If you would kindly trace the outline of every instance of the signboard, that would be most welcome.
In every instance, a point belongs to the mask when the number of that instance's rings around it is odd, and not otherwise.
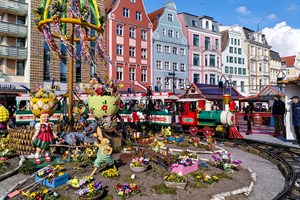
[[[0,89],[14,90],[19,89],[25,89],[19,85],[23,85],[27,87],[28,87],[28,83],[22,83],[18,82],[20,83],[12,82],[0,82]]]

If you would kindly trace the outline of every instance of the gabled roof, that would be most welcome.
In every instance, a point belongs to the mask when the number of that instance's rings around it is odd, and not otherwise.
[[[247,100],[258,101],[267,101],[271,100],[276,96],[280,95],[281,96],[285,96],[285,95],[279,87],[275,86],[266,85],[263,89],[262,89],[255,95],[254,95],[239,99],[239,100],[243,101]]]
[[[240,98],[244,97],[242,94],[233,87],[224,87],[224,93],[222,90],[218,85],[202,84],[196,83],[194,84],[204,97],[204,98],[209,99],[223,99],[223,94],[231,94],[231,99],[237,100]]]
[[[294,67],[296,56],[288,56],[284,57],[281,57],[281,60],[285,61],[286,68],[287,67]]]
[[[155,31],[157,27],[159,18],[161,17],[164,11],[164,7],[162,8],[161,8],[148,14],[148,16],[153,25],[153,31]]]
[[[281,60],[279,53],[272,50],[270,50],[270,57],[274,60],[282,61]]]

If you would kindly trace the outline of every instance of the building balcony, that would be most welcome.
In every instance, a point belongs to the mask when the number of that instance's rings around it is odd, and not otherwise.
[[[4,58],[19,59],[27,59],[27,48],[19,47],[8,46],[0,45],[0,57]]]
[[[27,35],[27,26],[18,24],[11,23],[0,21],[0,33],[4,33],[11,36],[17,36],[26,37]]]
[[[5,10],[9,12],[21,14],[27,14],[28,10],[28,4],[16,1],[10,0],[1,0],[0,6],[0,10]]]
[[[220,50],[216,48],[216,46],[209,44],[205,44],[204,49],[204,51],[215,51],[219,52]]]
[[[268,61],[268,56],[263,55],[259,55],[258,58],[258,60]]]

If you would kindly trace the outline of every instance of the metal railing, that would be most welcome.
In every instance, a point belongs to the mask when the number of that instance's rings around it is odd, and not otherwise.
[[[27,36],[27,26],[25,25],[12,23],[0,21],[0,32],[3,33],[9,34],[12,35],[23,36]]]
[[[0,7],[0,9],[3,9],[13,11],[17,11],[18,13],[22,13],[26,14],[28,10],[28,4],[16,1],[10,0],[1,0]]]
[[[11,58],[26,59],[27,57],[27,48],[20,47],[16,47],[0,45],[0,57],[7,57]]]

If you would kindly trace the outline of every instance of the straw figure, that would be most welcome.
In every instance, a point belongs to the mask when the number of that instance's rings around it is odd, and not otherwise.
[[[45,112],[40,115],[40,122],[35,125],[35,133],[32,138],[32,145],[37,148],[36,149],[35,157],[34,162],[36,164],[41,164],[40,155],[42,150],[45,150],[45,154],[44,159],[47,162],[51,162],[50,151],[49,152],[50,148],[49,145],[54,143],[55,139],[58,138],[56,134],[56,133],[53,132],[54,124],[51,122],[49,122],[49,113]]]
[[[111,166],[114,164],[114,161],[112,157],[111,156],[113,149],[109,146],[109,142],[110,143],[108,139],[103,137],[101,128],[99,127],[97,128],[97,132],[92,135],[98,139],[100,143],[99,143],[96,141],[95,140],[94,146],[98,147],[97,156],[96,160],[94,161],[94,165],[95,169],[92,172],[90,176],[93,177],[93,176],[102,163],[106,163]]]

